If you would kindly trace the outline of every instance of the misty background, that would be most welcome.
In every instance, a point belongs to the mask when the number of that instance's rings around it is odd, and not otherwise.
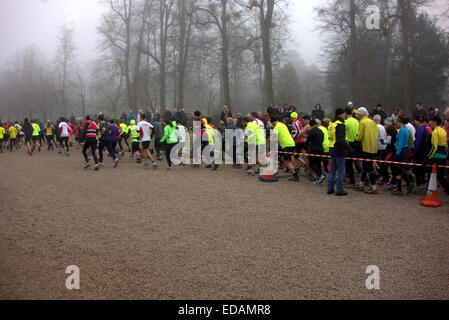
[[[416,102],[421,101],[428,107],[444,107],[449,101],[448,78],[449,57],[448,40],[448,0],[409,0],[346,0],[287,1],[267,0],[98,0],[1,0],[0,8],[0,120],[19,120],[26,116],[42,120],[104,112],[115,118],[130,110],[164,111],[182,106],[188,111],[200,110],[209,115],[219,114],[225,105],[231,106],[233,112],[265,111],[270,104],[295,105],[301,112],[310,113],[317,102],[330,114],[336,107],[345,107],[349,100],[372,109],[380,101],[388,111],[401,107],[410,112]],[[365,25],[367,7],[370,3],[379,6],[382,15],[380,30],[368,30]]]

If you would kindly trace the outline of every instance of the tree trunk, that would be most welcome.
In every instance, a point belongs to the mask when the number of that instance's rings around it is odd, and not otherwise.
[[[265,0],[261,0],[259,5],[260,15],[260,21],[262,33],[262,47],[263,51],[264,73],[264,85],[265,93],[266,105],[274,104],[273,77],[272,63],[271,48],[271,34],[272,22],[275,0],[266,0],[267,3],[267,13],[265,14],[264,4]]]
[[[358,41],[357,40],[356,17],[356,11],[355,0],[350,0],[350,15],[351,31],[350,35],[351,47],[351,56],[350,60],[351,68],[351,94],[352,98],[355,103],[361,103],[360,98],[361,100],[361,95],[358,66],[359,68],[358,50],[357,45]]]
[[[184,106],[184,93],[185,83],[186,67],[187,63],[190,44],[191,30],[192,32],[193,13],[191,12],[189,13],[188,22],[186,20],[187,13],[186,0],[178,0],[180,33],[179,46],[178,76],[177,81],[177,100],[179,106],[182,107]]]
[[[221,71],[221,100],[222,106],[226,105],[227,106],[231,106],[230,86],[229,81],[229,63],[228,59],[229,47],[229,43],[227,25],[227,0],[221,0],[222,11],[221,14],[221,33],[222,43],[221,54],[222,58]]]
[[[407,114],[411,114],[413,110],[412,111],[410,92],[410,78],[411,80],[410,71],[410,63],[409,40],[409,20],[411,8],[408,0],[398,0],[398,8],[400,12],[399,16],[401,28],[402,42],[403,64],[403,83],[404,109]]]

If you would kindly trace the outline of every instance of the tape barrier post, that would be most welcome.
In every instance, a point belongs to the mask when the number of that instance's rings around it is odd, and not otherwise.
[[[436,208],[441,207],[442,205],[438,198],[437,189],[438,188],[437,183],[437,166],[435,163],[433,166],[431,177],[429,183],[427,194],[425,199],[420,202],[421,205],[425,207]]]

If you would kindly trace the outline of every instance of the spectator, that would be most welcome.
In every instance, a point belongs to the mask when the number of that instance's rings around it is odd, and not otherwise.
[[[398,116],[399,118],[400,113],[400,109],[396,108],[391,116],[392,120],[395,120],[393,121],[397,120]]]
[[[179,114],[178,112],[179,118],[180,123],[184,126],[187,126],[187,117],[186,115],[183,107],[180,107],[179,110]]]
[[[416,106],[416,108],[413,113],[413,122],[421,117],[423,117],[427,119],[428,117],[427,113],[424,109],[424,107],[422,103],[420,102],[418,102]]]
[[[317,119],[321,121],[324,119],[325,115],[323,110],[321,104],[319,104],[319,103],[315,105],[315,109],[312,112],[312,119],[317,120]]]
[[[133,110],[130,110],[128,115],[127,116],[127,122],[130,123],[131,121],[132,120],[137,121],[137,117],[134,113]]]
[[[382,105],[380,103],[376,106],[375,110],[372,113],[372,117],[379,115],[381,118],[380,124],[383,125],[385,120],[387,117],[385,111],[384,112]]]
[[[221,122],[222,120],[225,124],[227,120],[230,116],[231,118],[232,113],[230,108],[228,106],[224,106],[224,108],[221,114],[220,118]]]
[[[169,109],[167,108],[166,107],[165,112],[163,119],[167,124],[170,124],[172,121],[173,116]]]

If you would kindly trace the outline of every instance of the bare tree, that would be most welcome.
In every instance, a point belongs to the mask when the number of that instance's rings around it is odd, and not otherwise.
[[[75,55],[76,48],[74,43],[73,34],[74,34],[73,29],[64,26],[60,29],[62,30],[58,39],[59,43],[56,60],[57,72],[59,76],[60,86],[60,106],[61,110],[60,112],[61,116],[66,116],[67,100],[67,88],[73,71]]]

